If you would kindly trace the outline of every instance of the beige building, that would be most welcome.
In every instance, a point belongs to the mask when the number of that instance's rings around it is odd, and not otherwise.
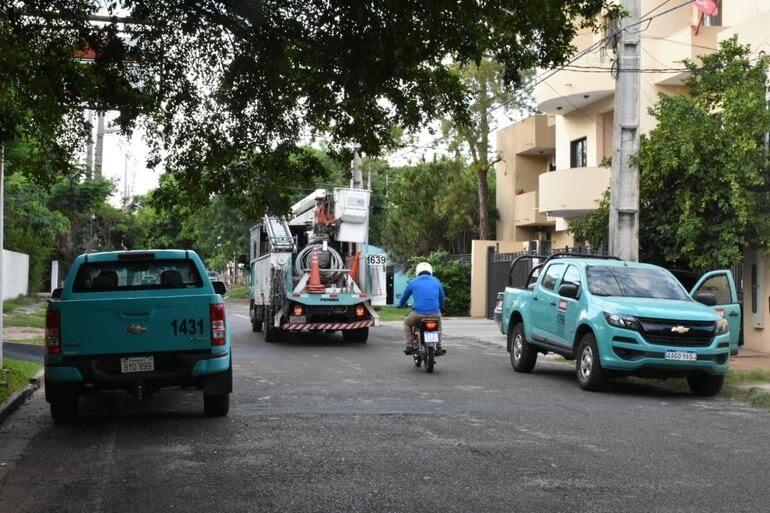
[[[538,109],[545,115],[533,117],[498,131],[497,149],[501,159],[496,168],[497,183],[498,237],[508,248],[523,249],[525,241],[536,239],[550,239],[553,248],[574,244],[566,229],[566,219],[582,216],[594,209],[610,181],[610,170],[599,165],[613,153],[614,96],[615,82],[610,72],[613,54],[611,44],[603,44],[586,53],[536,86],[535,95]],[[697,60],[698,55],[713,52],[722,40],[736,35],[742,44],[750,44],[755,57],[762,51],[770,55],[770,0],[721,0],[718,16],[702,18],[694,5],[684,5],[669,12],[664,12],[677,5],[660,0],[641,0],[642,19],[649,13],[655,18],[641,25],[641,87],[640,126],[644,133],[653,128],[655,121],[647,112],[661,93],[683,92],[683,59]],[[770,268],[765,273],[769,260],[748,250],[744,266],[744,337],[746,348],[770,352]],[[486,280],[483,284],[475,268],[472,289],[472,315],[485,315]],[[602,41],[606,35],[585,30],[574,41],[578,54]],[[495,242],[481,241],[474,248],[474,266],[483,264],[486,271],[485,248]]]

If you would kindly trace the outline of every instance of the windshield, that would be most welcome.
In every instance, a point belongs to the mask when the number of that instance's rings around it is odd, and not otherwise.
[[[678,281],[669,273],[661,269],[599,266],[588,266],[587,271],[589,290],[594,295],[680,300],[690,300],[689,296]]]

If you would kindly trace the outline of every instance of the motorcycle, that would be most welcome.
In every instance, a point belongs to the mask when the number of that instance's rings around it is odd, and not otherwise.
[[[426,318],[421,320],[412,327],[413,333],[413,340],[419,341],[417,348],[412,353],[416,367],[420,367],[424,362],[426,373],[432,373],[434,369],[436,358],[446,352],[440,348],[441,343],[440,318]]]

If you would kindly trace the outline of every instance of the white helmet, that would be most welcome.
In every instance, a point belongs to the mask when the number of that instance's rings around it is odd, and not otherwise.
[[[426,272],[431,275],[433,275],[433,270],[432,265],[427,262],[422,262],[416,265],[416,275],[418,276],[425,272]]]

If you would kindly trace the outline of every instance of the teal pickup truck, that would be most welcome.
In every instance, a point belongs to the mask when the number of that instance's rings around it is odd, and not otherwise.
[[[576,372],[579,385],[586,390],[602,389],[611,375],[631,375],[657,377],[686,377],[693,394],[706,396],[718,394],[728,369],[730,354],[737,354],[740,312],[732,275],[728,270],[713,271],[704,275],[688,292],[668,270],[653,265],[621,261],[616,259],[557,254],[550,256],[525,255],[512,262],[502,308],[502,330],[507,336],[507,347],[513,369],[518,372],[531,372],[539,354],[555,353],[576,361]]]
[[[45,395],[55,423],[72,422],[78,417],[79,396],[88,392],[109,389],[125,390],[137,398],[147,398],[160,388],[175,386],[200,388],[203,392],[204,412],[211,416],[225,416],[229,410],[229,396],[232,390],[232,371],[229,328],[225,319],[224,283],[210,281],[201,259],[191,250],[154,250],[98,253],[79,256],[72,265],[63,288],[54,291],[46,313]]]

